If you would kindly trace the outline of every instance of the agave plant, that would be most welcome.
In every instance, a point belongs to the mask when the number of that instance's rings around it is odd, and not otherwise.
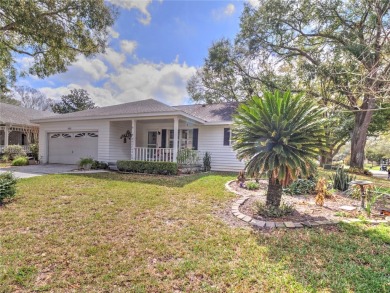
[[[247,161],[246,170],[250,175],[267,174],[269,181],[266,203],[267,206],[279,207],[282,194],[282,189],[300,176],[305,177],[315,171],[316,166],[315,161],[321,151],[326,150],[325,144],[323,112],[312,100],[306,99],[302,94],[294,95],[289,92],[282,93],[276,92],[264,92],[262,97],[254,97],[246,103],[240,106],[234,118],[233,135],[233,147],[237,152],[238,158]]]

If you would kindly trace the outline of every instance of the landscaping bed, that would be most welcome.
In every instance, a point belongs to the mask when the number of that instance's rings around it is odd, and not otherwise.
[[[255,219],[266,221],[283,222],[287,221],[296,222],[309,221],[326,220],[331,220],[338,221],[344,218],[358,218],[366,215],[366,212],[359,212],[360,200],[351,197],[340,192],[335,192],[332,199],[325,199],[325,202],[323,206],[319,206],[315,204],[315,195],[291,195],[283,194],[282,198],[282,202],[293,206],[293,212],[289,215],[278,217],[266,217],[258,215],[256,211],[256,203],[261,202],[265,203],[266,199],[266,193],[268,184],[268,180],[259,180],[259,190],[250,190],[240,187],[239,183],[232,181],[229,186],[237,193],[243,196],[250,196],[248,200],[240,207],[240,211],[244,214],[252,217]],[[371,216],[371,219],[384,220],[384,217],[379,214],[379,210],[383,203],[382,201],[378,201]],[[351,211],[347,211],[348,207],[355,208]]]

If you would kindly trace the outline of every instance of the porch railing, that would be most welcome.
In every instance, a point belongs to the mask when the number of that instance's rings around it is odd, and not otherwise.
[[[172,162],[173,160],[173,148],[155,148],[139,147],[135,147],[135,160],[140,161],[153,161],[168,162]]]
[[[30,153],[30,149],[29,145],[20,145],[24,150],[26,153]],[[5,146],[6,145],[0,145],[0,154],[2,154],[4,150]]]

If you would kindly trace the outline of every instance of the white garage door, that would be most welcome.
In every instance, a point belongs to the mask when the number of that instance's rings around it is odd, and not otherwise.
[[[49,133],[49,157],[48,159],[49,163],[72,164],[77,164],[80,158],[91,157],[97,160],[98,158],[98,132],[78,132],[56,133]]]

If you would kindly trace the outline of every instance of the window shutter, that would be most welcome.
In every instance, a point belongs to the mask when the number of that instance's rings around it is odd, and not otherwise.
[[[194,150],[198,150],[198,130],[199,129],[195,128],[193,130],[193,136],[192,147]]]
[[[230,144],[230,128],[224,128],[224,138],[223,145],[225,146],[229,146]]]
[[[161,134],[161,146],[162,148],[166,148],[166,139],[167,131],[166,129],[162,129]]]

